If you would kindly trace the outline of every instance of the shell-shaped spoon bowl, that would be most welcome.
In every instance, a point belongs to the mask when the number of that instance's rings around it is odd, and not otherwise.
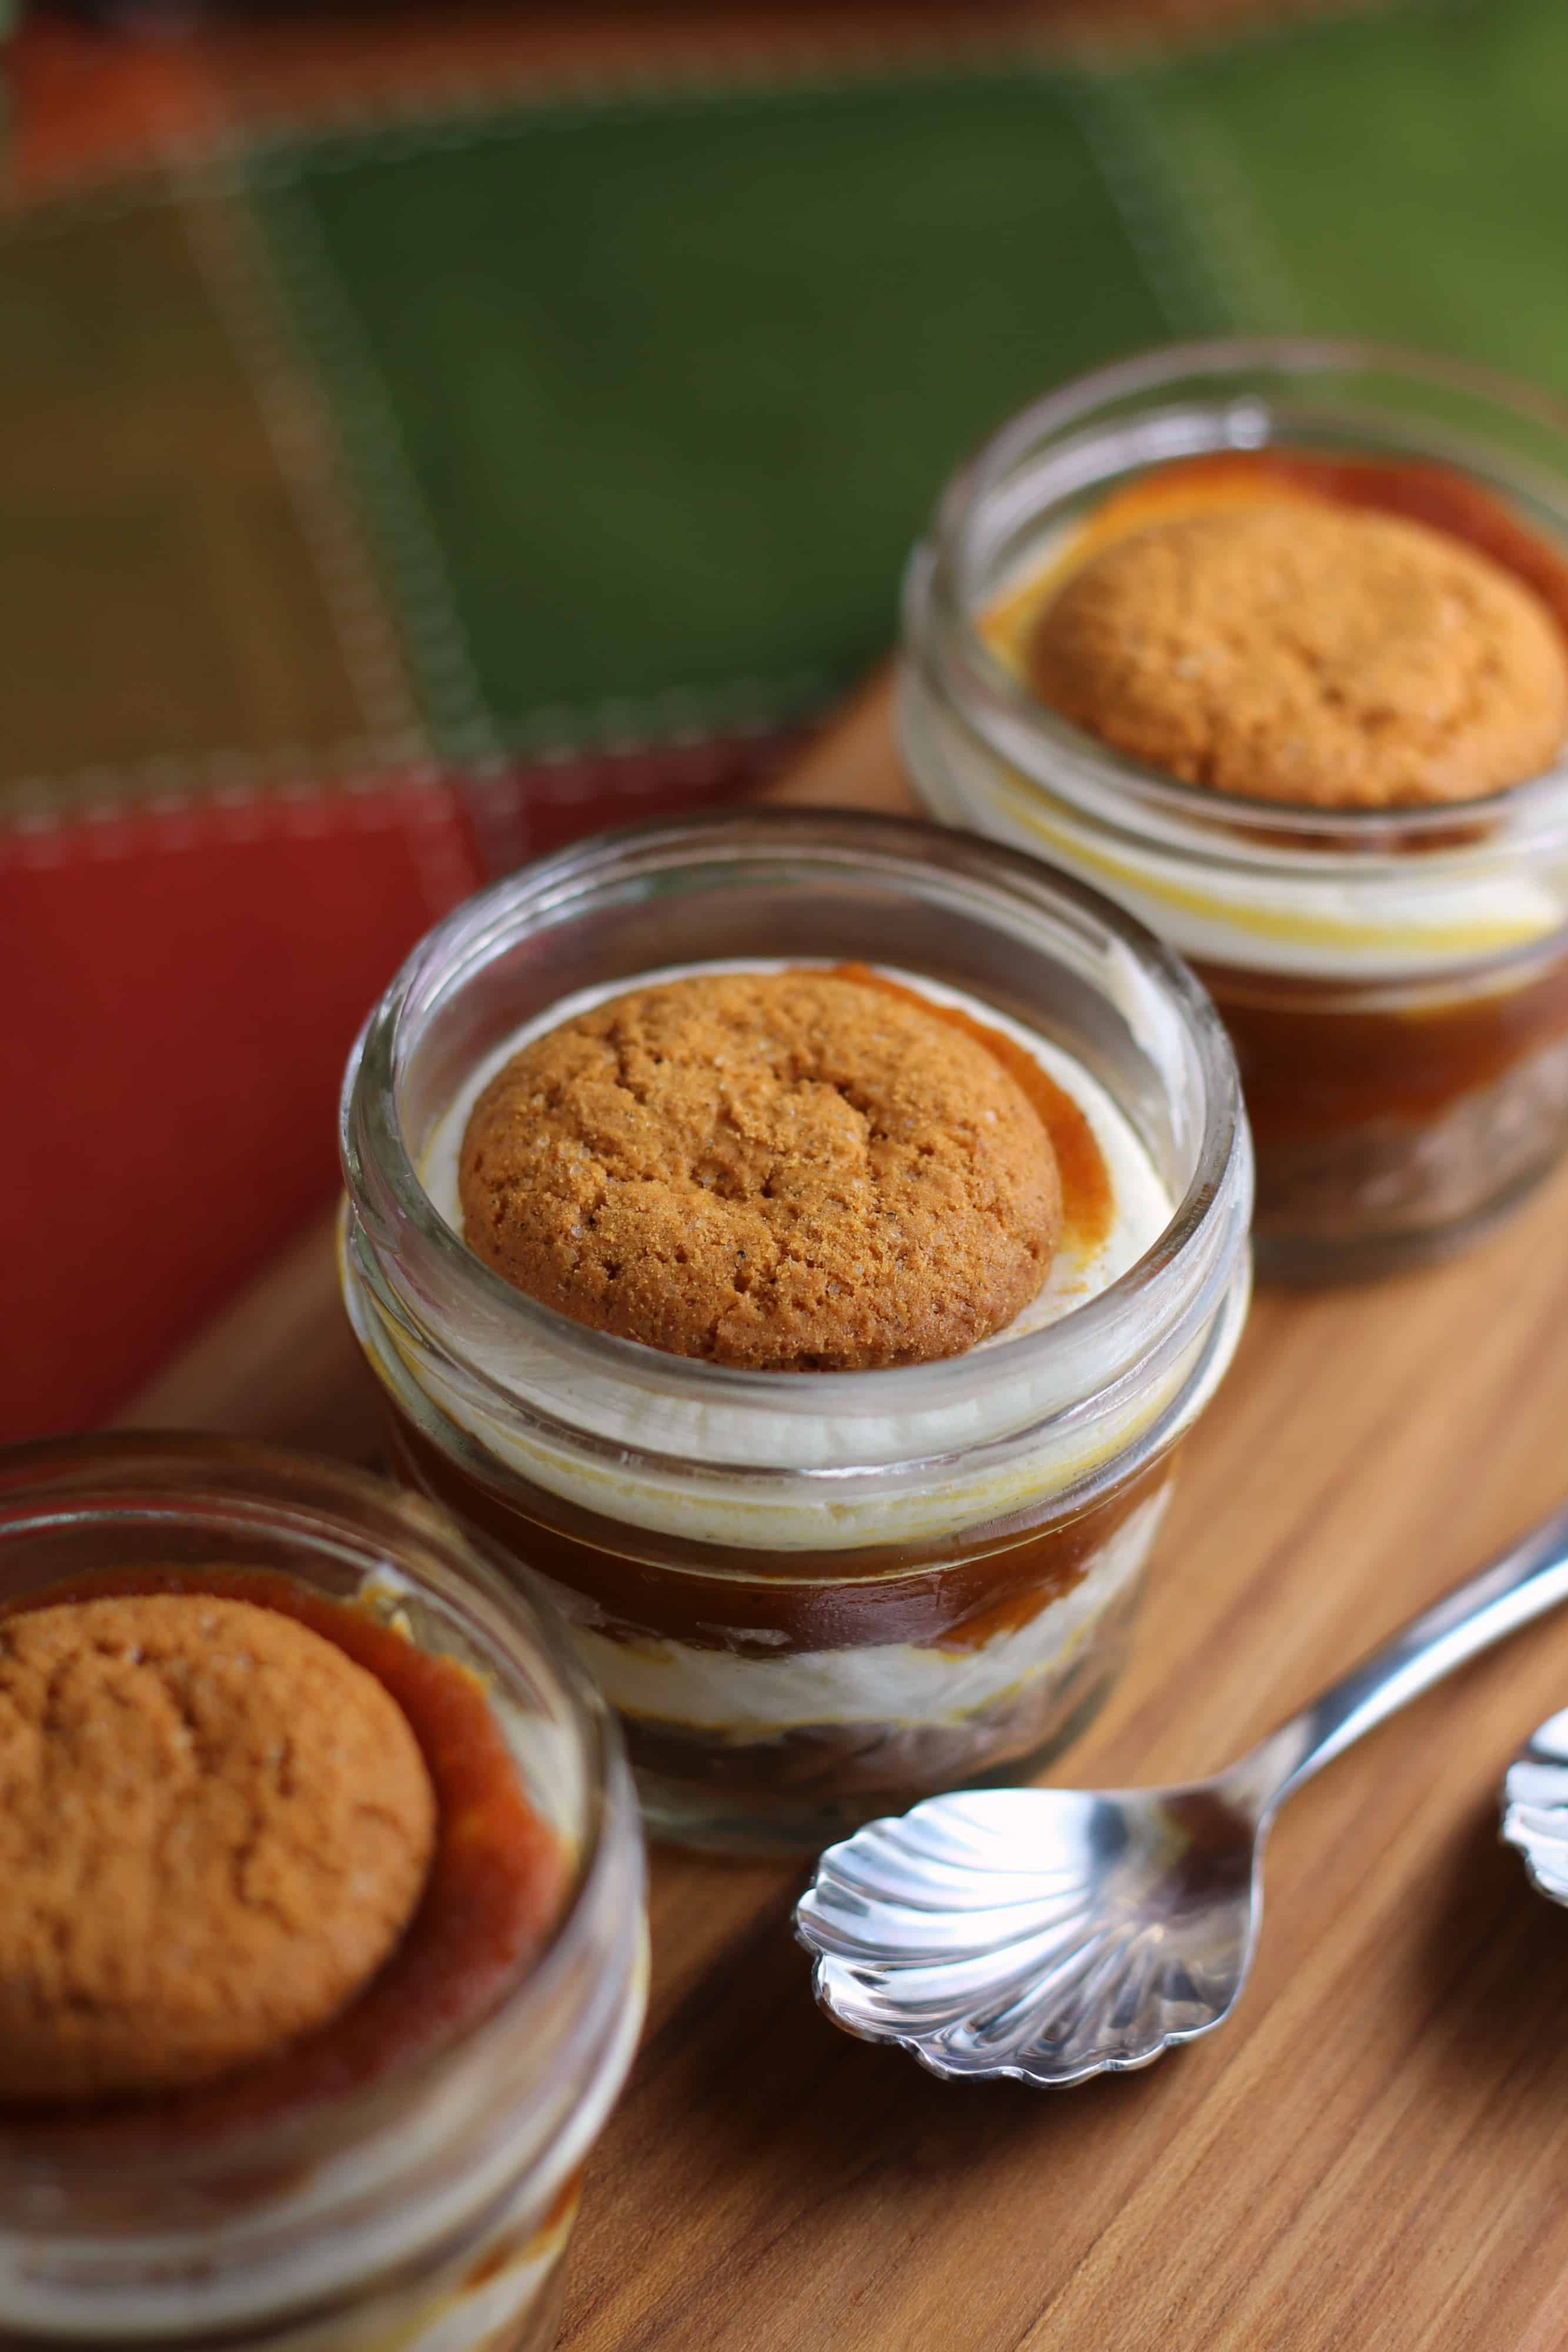
[[[1522,1856],[1530,1880],[1543,1896],[1568,1906],[1568,1708],[1542,1724],[1505,1775],[1501,1837]]]
[[[1050,2087],[1145,2066],[1167,2048],[1208,2032],[1228,2015],[1247,1978],[1260,1915],[1260,1854],[1273,1818],[1292,1791],[1369,1730],[1480,1651],[1568,1600],[1568,1506],[1413,1619],[1218,1777],[1197,1783],[1133,1791],[1003,1789],[939,1795],[828,1849],[795,1915],[799,1939],[816,1956],[815,1990],[828,2014],[853,2034],[902,2046],[940,2077],[1008,2077]],[[1521,1848],[1541,1891],[1568,1904],[1568,1709],[1544,1725],[1509,1774],[1504,1834]]]
[[[1142,2068],[1170,2046],[1206,2033],[1228,2015],[1244,1979],[1257,1928],[1256,1817],[1217,1782],[1161,1790],[1103,1792],[1023,1789],[967,1791],[925,1801],[904,1816],[874,1822],[825,1853],[795,1918],[799,1939],[816,1956],[815,1991],[830,2016],[852,2034],[901,2046],[942,2078],[1009,2076],[1042,2086],[1067,2086],[1102,2072]]]

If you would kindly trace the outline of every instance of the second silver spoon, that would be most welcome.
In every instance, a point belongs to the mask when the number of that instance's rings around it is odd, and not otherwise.
[[[1261,1915],[1261,1850],[1280,1805],[1322,1765],[1470,1657],[1568,1598],[1568,1508],[1419,1615],[1223,1774],[1197,1783],[1154,1790],[980,1790],[931,1798],[901,1817],[875,1822],[825,1853],[795,1916],[798,1937],[816,1957],[814,1986],[824,2010],[852,2034],[904,2047],[936,2075],[972,2080],[1002,2075],[1049,2087],[1147,2065],[1166,2049],[1209,2032],[1230,2013],[1248,1975]]]

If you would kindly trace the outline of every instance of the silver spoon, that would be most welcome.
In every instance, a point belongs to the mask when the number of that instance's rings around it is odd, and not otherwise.
[[[825,1852],[796,1913],[796,1934],[815,1958],[816,1996],[833,2021],[862,2039],[896,2043],[944,2079],[1009,2077],[1044,2086],[1071,2085],[1103,2072],[1134,2070],[1222,2023],[1239,1998],[1252,1958],[1261,1913],[1261,1848],[1281,1804],[1324,1764],[1464,1662],[1568,1597],[1568,1507],[1393,1635],[1343,1679],[1216,1779],[1151,1790],[978,1790],[932,1798],[900,1817],[874,1822]]]
[[[1562,1710],[1540,1726],[1508,1771],[1504,1781],[1504,1808],[1500,1835],[1522,1855],[1531,1884],[1548,1899],[1568,1906],[1568,1709]]]

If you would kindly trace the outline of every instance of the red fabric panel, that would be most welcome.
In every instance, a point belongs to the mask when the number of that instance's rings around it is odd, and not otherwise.
[[[345,1057],[365,1011],[417,936],[479,880],[476,854],[455,793],[445,786],[403,784],[64,822],[0,839],[0,1437],[13,1439],[94,1423],[136,1386],[331,1194],[335,1174],[335,1104]]]

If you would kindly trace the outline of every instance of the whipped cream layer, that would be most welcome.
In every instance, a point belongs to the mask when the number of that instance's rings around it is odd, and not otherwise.
[[[758,1658],[666,1640],[621,1636],[585,1620],[583,1596],[552,1584],[552,1595],[568,1616],[578,1654],[612,1705],[628,1718],[674,1725],[739,1745],[766,1740],[794,1729],[820,1727],[955,1724],[998,1703],[1040,1674],[1059,1672],[1092,1635],[1101,1619],[1142,1573],[1168,1500],[1169,1483],[1137,1507],[1094,1553],[1079,1582],[1019,1625],[1009,1626],[973,1649],[941,1643],[874,1644]]]
[[[1317,850],[1303,837],[1272,851],[1264,838],[1229,844],[1205,831],[1201,810],[1190,821],[1113,806],[1094,768],[1117,756],[1098,747],[1054,751],[1022,720],[1014,761],[942,709],[905,666],[902,709],[910,763],[925,798],[944,821],[965,823],[1049,860],[1113,897],[1191,960],[1260,972],[1367,981],[1431,972],[1529,948],[1568,926],[1568,822],[1549,851],[1510,821],[1511,793],[1494,795],[1498,829],[1484,842],[1399,853],[1346,850],[1343,837]],[[1026,648],[1031,625],[1058,588],[1097,543],[1074,521],[1044,533],[1011,569],[975,623],[977,633],[1009,676],[1027,684]],[[1205,795],[1216,821],[1241,827],[1260,815],[1247,802],[1215,792]],[[1271,803],[1260,822],[1288,828],[1290,811]],[[1347,813],[1346,832],[1368,825],[1365,812]],[[1463,829],[1468,813],[1455,809],[1455,830]],[[1304,812],[1313,824],[1333,812]]]
[[[1196,1412],[1223,1369],[1245,1309],[1247,1276],[1239,1273],[1217,1334],[1211,1329],[1088,1414],[1063,1412],[1023,1455],[955,1464],[945,1458],[1032,1427],[1059,1406],[1062,1368],[1019,1362],[1009,1344],[1057,1322],[1108,1288],[1145,1254],[1169,1223],[1173,1203],[1140,1139],[1108,1092],[1067,1053],[977,998],[892,966],[885,974],[936,1003],[951,1004],[1017,1041],[1083,1111],[1105,1163],[1114,1210],[1103,1241],[1089,1249],[1062,1246],[1040,1293],[1010,1325],[955,1362],[976,1370],[956,1398],[922,1415],[920,1457],[940,1457],[928,1478],[891,1480],[874,1493],[797,1479],[790,1474],[904,1461],[911,1450],[900,1394],[907,1371],[748,1376],[771,1381],[779,1406],[767,1416],[768,1461],[756,1462],[757,1405],[743,1412],[725,1401],[735,1377],[716,1373],[713,1402],[660,1385],[655,1350],[627,1350],[627,1372],[586,1370],[549,1349],[548,1336],[509,1335],[480,1359],[494,1386],[592,1433],[601,1444],[591,1453],[528,1432],[455,1378],[442,1360],[377,1331],[368,1303],[348,1281],[350,1312],[383,1377],[416,1419],[423,1396],[525,1478],[611,1520],[715,1545],[812,1551],[930,1539],[1030,1506],[1067,1487],[1132,1443],[1206,1370],[1189,1402]],[[462,1139],[475,1101],[493,1076],[529,1040],[614,995],[695,973],[811,968],[807,960],[755,959],[659,969],[566,997],[498,1043],[469,1073],[433,1129],[421,1160],[422,1180],[437,1212],[461,1235],[457,1175]],[[845,1391],[852,1394],[855,1418],[846,1435]],[[612,1456],[618,1445],[637,1449],[641,1461]],[[648,1455],[675,1457],[667,1470]]]

